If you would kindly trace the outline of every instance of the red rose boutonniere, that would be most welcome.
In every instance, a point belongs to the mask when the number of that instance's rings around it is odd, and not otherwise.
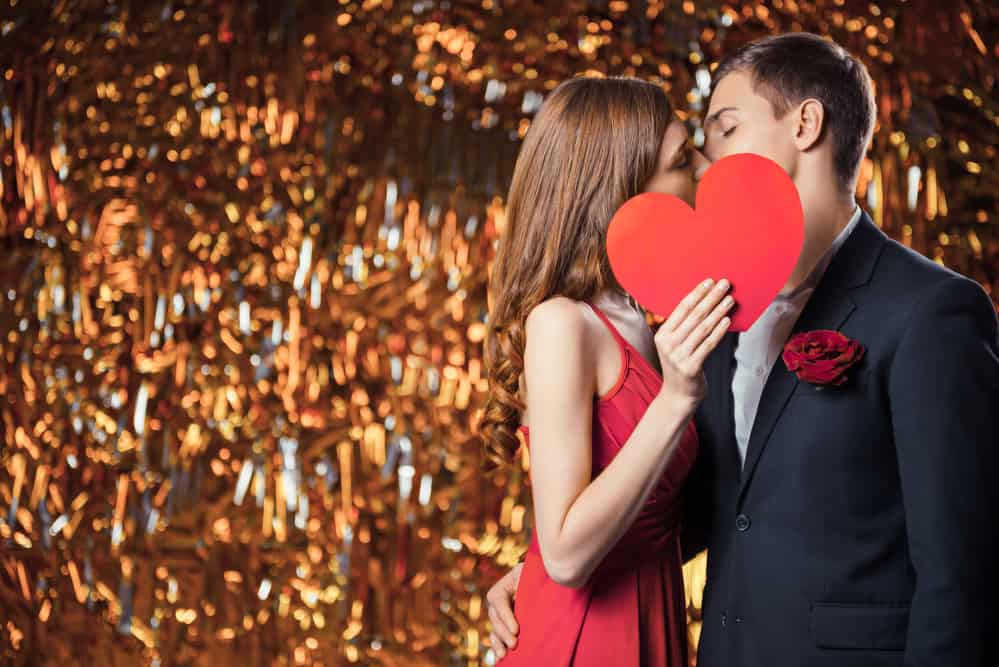
[[[795,373],[800,380],[817,385],[842,385],[848,380],[847,371],[864,357],[865,349],[860,343],[832,330],[816,330],[797,334],[784,346],[782,358],[788,370]]]

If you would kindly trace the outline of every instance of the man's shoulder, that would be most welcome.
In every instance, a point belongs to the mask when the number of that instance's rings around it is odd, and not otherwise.
[[[929,258],[891,238],[887,237],[871,282],[873,288],[892,302],[904,308],[910,307],[945,284],[949,283],[954,284],[972,281],[965,276]]]
[[[887,283],[897,283],[903,286],[910,292],[919,289],[930,288],[954,278],[964,278],[961,274],[890,238],[886,238],[885,243],[878,269],[878,279]]]
[[[885,245],[871,282],[870,302],[886,315],[885,321],[908,322],[915,312],[931,312],[935,309],[950,307],[966,308],[984,315],[994,314],[990,298],[982,286],[972,279],[937,262],[890,238],[885,238]]]

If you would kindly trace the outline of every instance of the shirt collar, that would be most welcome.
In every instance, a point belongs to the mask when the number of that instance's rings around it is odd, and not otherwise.
[[[814,289],[818,284],[838,250],[842,247],[860,220],[862,211],[860,206],[856,205],[850,220],[847,225],[838,235],[803,282],[795,288],[787,292],[781,292],[777,295],[779,299],[792,299],[805,290]]]

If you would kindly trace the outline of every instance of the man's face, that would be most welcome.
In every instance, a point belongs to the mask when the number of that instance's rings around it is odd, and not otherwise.
[[[785,169],[793,178],[796,164],[797,150],[794,141],[794,128],[791,123],[794,114],[789,113],[782,119],[776,119],[770,101],[753,90],[751,76],[748,72],[737,70],[725,76],[717,85],[712,94],[704,126],[705,135],[704,154],[712,162],[729,155],[740,153],[755,153],[773,160]]]

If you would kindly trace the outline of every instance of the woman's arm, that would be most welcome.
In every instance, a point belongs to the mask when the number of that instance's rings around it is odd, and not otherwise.
[[[729,286],[724,281],[712,290],[704,283],[693,291],[656,333],[656,344],[664,371],[664,384],[621,450],[597,477],[591,480],[591,435],[593,400],[596,385],[594,344],[587,335],[581,309],[569,299],[554,298],[533,309],[526,321],[525,373],[528,413],[537,417],[531,422],[531,472],[536,530],[543,561],[550,578],[564,586],[583,586],[602,559],[634,523],[646,499],[661,478],[704,392],[702,362],[727,329],[729,322],[724,315],[732,304],[722,300]]]

